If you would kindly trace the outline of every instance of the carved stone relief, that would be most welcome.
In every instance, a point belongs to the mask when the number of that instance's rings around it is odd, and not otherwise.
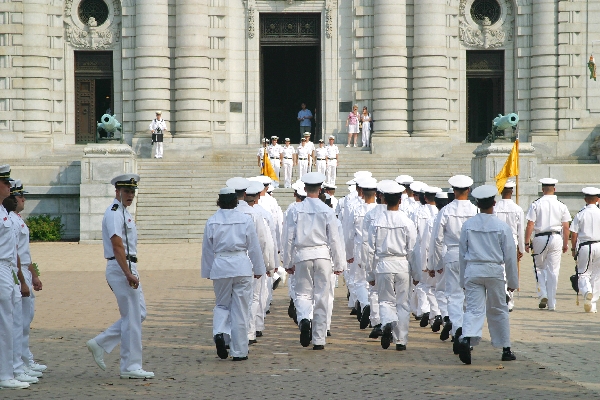
[[[253,0],[248,0],[247,3],[247,7],[248,29],[248,36],[250,39],[254,38],[255,34],[255,1]]]
[[[476,0],[460,0],[459,9],[459,37],[462,43],[467,47],[491,49],[503,47],[513,39],[514,23],[513,7],[510,0],[497,0],[501,10],[501,14],[497,21],[493,23],[486,17],[479,21],[475,21],[472,16],[471,8]]]
[[[83,0],[66,0],[64,11],[65,16],[64,20],[65,28],[65,40],[70,43],[73,47],[85,49],[96,50],[111,49],[120,40],[121,24],[120,22],[121,8],[120,0],[105,1],[109,11],[109,16],[102,24],[98,25],[97,21],[92,17],[87,21],[81,21],[78,15],[77,10]]]

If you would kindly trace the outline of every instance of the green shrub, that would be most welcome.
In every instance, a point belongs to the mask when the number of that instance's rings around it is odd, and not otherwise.
[[[26,219],[26,223],[30,231],[30,240],[35,241],[59,241],[62,237],[64,230],[64,226],[61,222],[61,217],[52,218],[50,215],[42,214],[43,215],[31,216]]]

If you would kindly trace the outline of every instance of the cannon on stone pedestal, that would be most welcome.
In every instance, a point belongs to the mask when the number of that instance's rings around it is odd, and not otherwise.
[[[483,143],[492,143],[499,138],[504,138],[512,141],[513,137],[505,138],[504,134],[504,130],[511,128],[514,133],[516,131],[519,120],[519,116],[515,113],[511,113],[504,116],[500,114],[492,121],[492,130],[487,136]]]
[[[101,122],[97,124],[97,141],[106,140],[119,140],[122,144],[123,140],[123,134],[119,135],[119,137],[115,137],[115,132],[121,132],[122,128],[121,123],[116,119],[115,115],[105,114],[100,119]]]

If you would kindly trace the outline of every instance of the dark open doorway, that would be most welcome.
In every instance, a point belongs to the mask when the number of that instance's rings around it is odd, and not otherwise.
[[[493,119],[500,114],[504,114],[504,51],[467,51],[467,141],[474,143],[483,141],[491,130]]]
[[[318,98],[320,65],[319,48],[315,46],[263,46],[262,50],[263,80],[263,131],[266,138],[275,135],[280,137],[280,142],[284,142],[282,138],[289,137],[292,143],[300,143],[299,123],[296,116],[301,108],[301,103],[305,103],[307,107],[313,114],[312,127],[312,137],[314,141],[316,132],[315,125],[319,116]],[[315,109],[317,114],[315,119]]]

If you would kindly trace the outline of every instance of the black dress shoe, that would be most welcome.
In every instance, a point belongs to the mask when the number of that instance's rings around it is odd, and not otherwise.
[[[258,343],[257,342],[257,340],[255,339],[251,340],[250,339],[248,344],[250,345]]]
[[[265,314],[268,314],[266,315],[270,314],[270,310],[267,310]]]
[[[263,335],[262,331],[256,331],[256,337],[262,337]]]
[[[244,356],[246,357],[233,357],[233,361],[241,361],[248,360],[248,356]]]
[[[406,345],[402,344],[396,344],[396,350],[398,351],[402,351],[406,350]]]
[[[428,312],[422,315],[420,322],[420,327],[426,327],[429,323],[429,317],[430,313]]]
[[[377,339],[383,334],[381,326],[381,324],[377,324],[372,330],[369,336],[369,338],[373,339]]]
[[[511,361],[516,360],[516,358],[515,354],[511,351],[510,347],[505,347],[504,349],[503,347],[502,359],[500,360],[505,361]]]
[[[348,288],[347,290],[347,300],[349,300],[350,294],[350,292]]]
[[[360,322],[362,317],[361,306],[360,307],[360,303],[357,299],[355,306],[357,312],[356,316],[358,321]]]
[[[448,339],[450,335],[450,332],[452,328],[452,323],[449,321],[445,323],[443,328],[440,334],[440,340],[444,341]]]
[[[303,347],[308,347],[310,343],[311,339],[311,324],[309,320],[308,319],[304,319],[299,323],[300,329],[300,342]]]
[[[280,276],[278,279],[274,281],[272,286],[272,290],[276,290],[277,289],[279,285],[282,280],[282,279]]]
[[[370,321],[370,305],[366,305],[362,312],[362,314],[360,322],[360,329],[366,329]]]
[[[462,327],[458,327],[454,336],[453,347],[453,351],[455,355],[459,354],[460,350],[460,338],[462,334]]]
[[[441,315],[437,315],[434,319],[434,321],[431,326],[431,330],[434,332],[438,332],[440,329],[443,322],[442,323],[442,319]]]
[[[392,338],[392,324],[388,322],[383,328],[381,339],[381,346],[384,350],[385,349],[389,348]]]
[[[459,341],[459,359],[465,364],[470,365],[471,363],[471,355],[470,338],[465,338],[462,340],[457,340],[458,343]]]
[[[214,335],[214,339],[217,351],[217,355],[218,355],[220,359],[225,359],[229,357],[228,351],[226,348],[225,340],[224,339],[224,335],[221,333]]]
[[[352,308],[350,314],[351,315],[357,315],[358,313],[357,309],[356,308]]]
[[[327,330],[327,335],[326,333],[327,337],[331,337],[332,335],[330,330]]]
[[[325,348],[325,346],[323,345],[314,345],[313,348],[313,350],[324,350]]]
[[[295,308],[294,304],[293,299],[290,299],[290,302],[288,308],[288,316],[293,319],[294,318]]]

